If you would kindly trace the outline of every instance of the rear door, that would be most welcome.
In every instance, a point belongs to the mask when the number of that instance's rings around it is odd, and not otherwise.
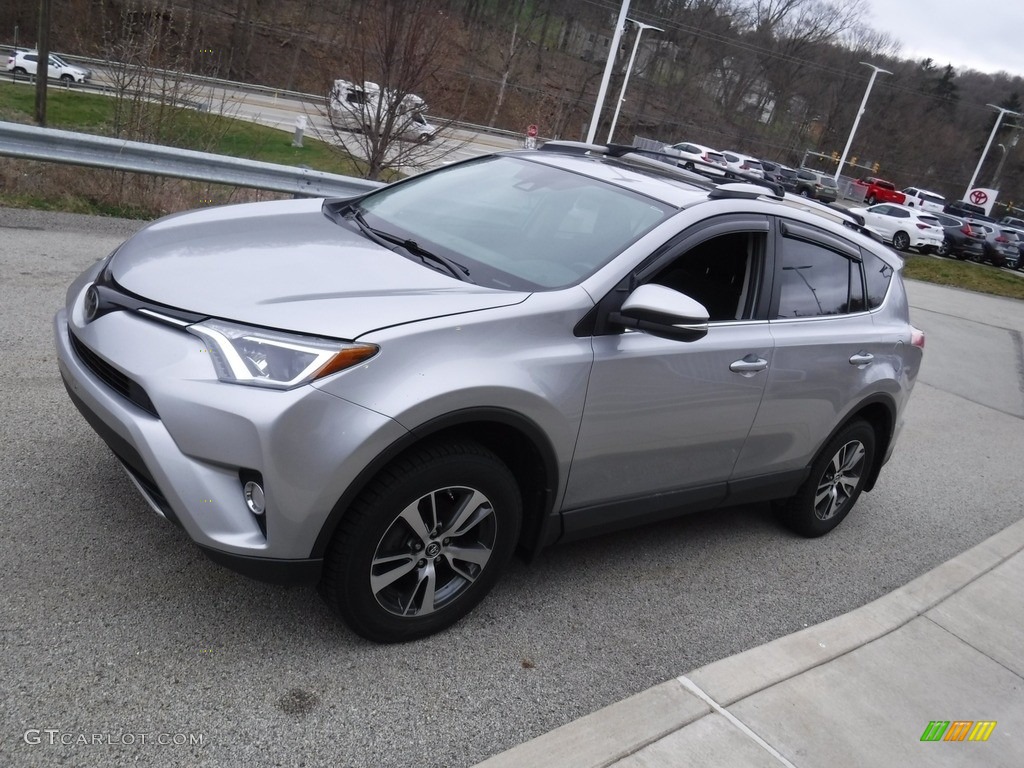
[[[807,465],[853,404],[861,401],[881,371],[876,362],[887,365],[892,344],[883,343],[875,329],[866,305],[862,259],[859,248],[835,235],[806,224],[785,220],[779,222],[776,238],[775,275],[769,326],[774,345],[773,362],[767,380],[763,402],[735,469],[735,479],[742,480],[773,473],[799,472]]]

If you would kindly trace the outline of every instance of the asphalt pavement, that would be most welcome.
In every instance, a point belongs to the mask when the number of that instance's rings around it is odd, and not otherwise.
[[[309,588],[282,588],[253,582],[210,563],[174,528],[153,515],[110,455],[68,401],[54,363],[51,320],[72,278],[141,225],[137,222],[0,209],[0,548],[0,766],[235,765],[467,766],[482,761],[690,672],[848,613],[896,590],[1023,518],[1019,465],[1024,452],[1024,304],[916,282],[908,285],[914,322],[929,334],[925,360],[896,452],[875,489],[834,533],[813,542],[789,535],[760,504],[708,513],[546,550],[532,563],[515,562],[486,602],[453,629],[414,644],[381,647],[351,636]],[[997,719],[993,740],[1013,725],[1006,712],[959,712],[942,705],[926,719]]]

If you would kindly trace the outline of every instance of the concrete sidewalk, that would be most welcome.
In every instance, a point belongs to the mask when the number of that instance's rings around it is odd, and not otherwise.
[[[885,766],[947,766],[1019,768],[1024,765],[1024,519],[887,596],[843,616],[692,671],[484,761],[479,768],[571,768],[763,767],[877,768]],[[931,721],[987,721],[997,723],[986,741],[921,741]],[[960,730],[953,724],[945,733],[952,735]]]

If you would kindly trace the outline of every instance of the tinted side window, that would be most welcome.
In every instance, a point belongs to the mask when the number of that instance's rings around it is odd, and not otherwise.
[[[859,264],[836,252],[806,241],[784,238],[781,265],[781,292],[777,318],[785,318],[836,315],[863,309],[862,289],[860,285]],[[852,297],[851,292],[852,283],[858,286]],[[856,274],[856,282],[851,279]]]
[[[883,260],[874,254],[864,251],[863,256],[863,262],[866,279],[868,299],[868,305],[870,309],[877,309],[882,303],[886,294],[894,272],[893,268]]]
[[[712,322],[741,320],[750,317],[757,297],[757,260],[764,250],[765,234],[760,232],[734,232],[714,237],[690,248],[660,270],[651,282],[662,285],[686,294],[699,302],[707,309]]]

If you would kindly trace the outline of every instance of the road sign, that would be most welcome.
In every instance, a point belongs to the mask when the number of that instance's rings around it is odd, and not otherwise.
[[[535,138],[538,134],[538,127],[534,124],[530,124],[527,129],[527,137]]]

